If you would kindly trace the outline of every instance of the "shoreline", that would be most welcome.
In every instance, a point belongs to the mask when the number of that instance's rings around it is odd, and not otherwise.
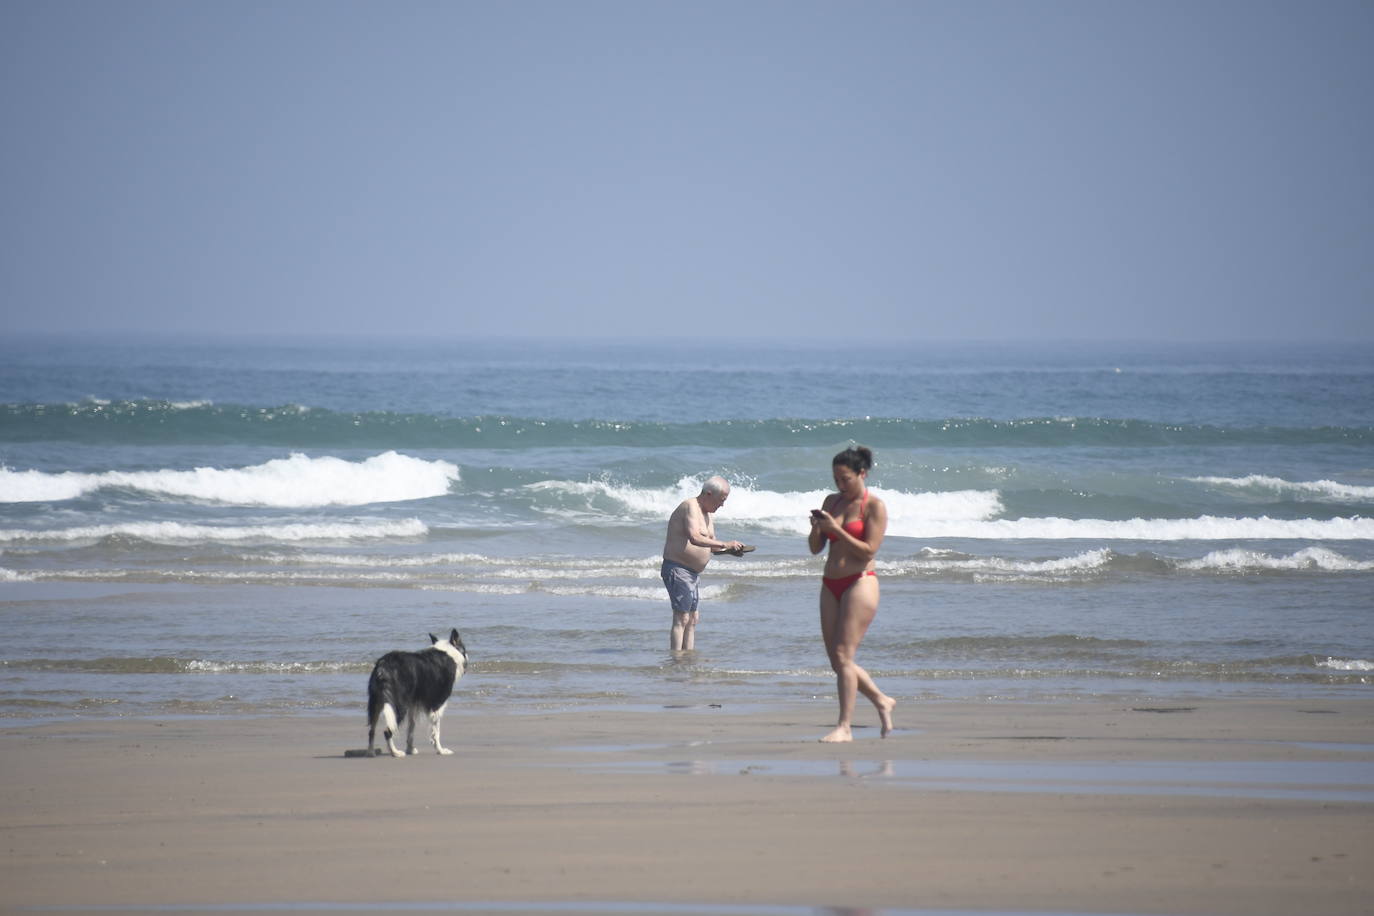
[[[967,909],[1022,913],[1346,914],[1367,908],[1374,883],[1374,700],[1202,700],[1174,706],[1114,702],[903,702],[890,738],[861,717],[852,745],[820,745],[834,707],[815,705],[578,710],[502,715],[457,706],[443,721],[449,758],[425,750],[408,760],[346,758],[366,741],[361,721],[336,716],[226,719],[86,719],[64,723],[0,725],[0,834],[5,912],[154,907],[283,910],[430,905],[437,909],[546,912],[614,905],[617,912],[661,912],[683,906],[724,913],[769,907],[834,907],[892,911]]]

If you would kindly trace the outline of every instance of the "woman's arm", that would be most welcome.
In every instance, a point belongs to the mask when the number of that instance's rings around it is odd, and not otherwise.
[[[811,518],[811,529],[808,535],[808,547],[812,555],[820,553],[826,545],[826,538],[827,524],[833,529],[835,522],[828,512],[836,496],[832,495],[825,498],[822,509],[812,511]]]

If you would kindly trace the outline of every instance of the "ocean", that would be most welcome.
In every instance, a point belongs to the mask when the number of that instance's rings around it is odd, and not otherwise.
[[[1374,682],[1374,344],[951,344],[856,341],[839,345],[718,342],[123,340],[11,337],[0,342],[0,717],[16,720],[130,716],[362,715],[367,675],[376,656],[459,628],[472,656],[454,711],[481,713],[612,706],[732,707],[815,702],[820,723],[834,716],[834,686],[818,633],[819,559],[806,550],[807,515],[830,489],[830,457],[854,442],[875,450],[870,487],[888,503],[891,525],[878,559],[882,604],[858,658],[899,703],[898,726],[918,724],[920,702],[941,700],[1119,698],[1125,703],[1180,703],[1221,696],[1366,697]],[[758,546],[746,558],[717,557],[705,572],[696,652],[668,652],[669,608],[657,573],[667,515],[716,472],[734,484],[717,532]]]

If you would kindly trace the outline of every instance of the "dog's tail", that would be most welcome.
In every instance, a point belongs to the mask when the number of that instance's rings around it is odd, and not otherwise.
[[[390,738],[398,729],[394,684],[389,672],[382,666],[376,666],[370,675],[368,687],[368,748],[372,749],[377,724],[381,719],[385,737]]]

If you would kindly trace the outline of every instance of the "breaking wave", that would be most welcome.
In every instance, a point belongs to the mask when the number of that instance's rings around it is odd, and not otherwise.
[[[409,501],[444,495],[460,476],[458,466],[444,461],[426,461],[390,451],[357,462],[332,457],[310,457],[298,453],[251,467],[225,469],[202,467],[191,470],[109,471],[98,473],[19,471],[0,467],[0,502],[53,502],[73,499],[107,488],[123,488],[160,498],[227,505],[296,508]]]
[[[1345,503],[1374,501],[1374,486],[1351,485],[1330,480],[1304,481],[1290,481],[1277,477],[1262,475],[1249,475],[1244,477],[1229,477],[1207,476],[1189,478],[1195,482],[1235,490],[1264,493],[1290,499]]]

